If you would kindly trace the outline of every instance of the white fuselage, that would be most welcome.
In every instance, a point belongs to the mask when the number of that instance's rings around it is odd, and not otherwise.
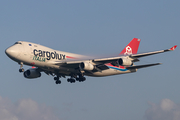
[[[58,71],[61,74],[65,75],[69,75],[73,72],[74,74],[77,70],[76,69],[64,66],[65,65],[61,66],[61,64],[55,64],[56,62],[58,63],[58,61],[75,60],[79,60],[86,59],[87,62],[87,56],[60,51],[56,50],[37,44],[28,42],[20,41],[15,44],[7,49],[6,50],[6,54],[13,60],[19,63],[23,62],[24,64],[41,68],[41,69],[54,72],[54,71]],[[129,70],[121,66],[121,67],[114,66],[110,65],[106,64],[109,68],[109,69],[101,71],[90,72],[86,72],[83,74],[90,76],[106,76],[119,74],[135,72],[137,71],[137,69],[133,69]]]

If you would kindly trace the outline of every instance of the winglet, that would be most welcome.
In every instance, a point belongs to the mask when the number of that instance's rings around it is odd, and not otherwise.
[[[172,51],[176,49],[177,45],[173,46],[173,47],[168,50],[171,50]]]

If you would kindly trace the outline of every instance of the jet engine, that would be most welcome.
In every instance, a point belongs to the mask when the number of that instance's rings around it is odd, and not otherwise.
[[[118,61],[119,65],[124,66],[130,66],[134,63],[132,61],[126,58],[120,58]]]
[[[80,62],[80,67],[84,70],[90,71],[94,69],[94,65],[93,65],[90,63],[86,62],[82,62],[81,64]]]
[[[38,69],[35,69],[31,68],[33,69],[28,69],[28,70],[24,72],[24,77],[27,78],[32,79],[33,78],[37,78],[41,76],[41,73],[36,70]]]

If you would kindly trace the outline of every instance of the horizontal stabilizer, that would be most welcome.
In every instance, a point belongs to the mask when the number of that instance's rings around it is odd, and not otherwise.
[[[138,69],[142,68],[149,67],[162,64],[163,63],[156,63],[152,64],[140,65],[127,67],[126,69]]]

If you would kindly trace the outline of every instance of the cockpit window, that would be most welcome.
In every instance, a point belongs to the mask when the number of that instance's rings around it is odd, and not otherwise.
[[[14,44],[23,44],[21,42],[17,42]]]

